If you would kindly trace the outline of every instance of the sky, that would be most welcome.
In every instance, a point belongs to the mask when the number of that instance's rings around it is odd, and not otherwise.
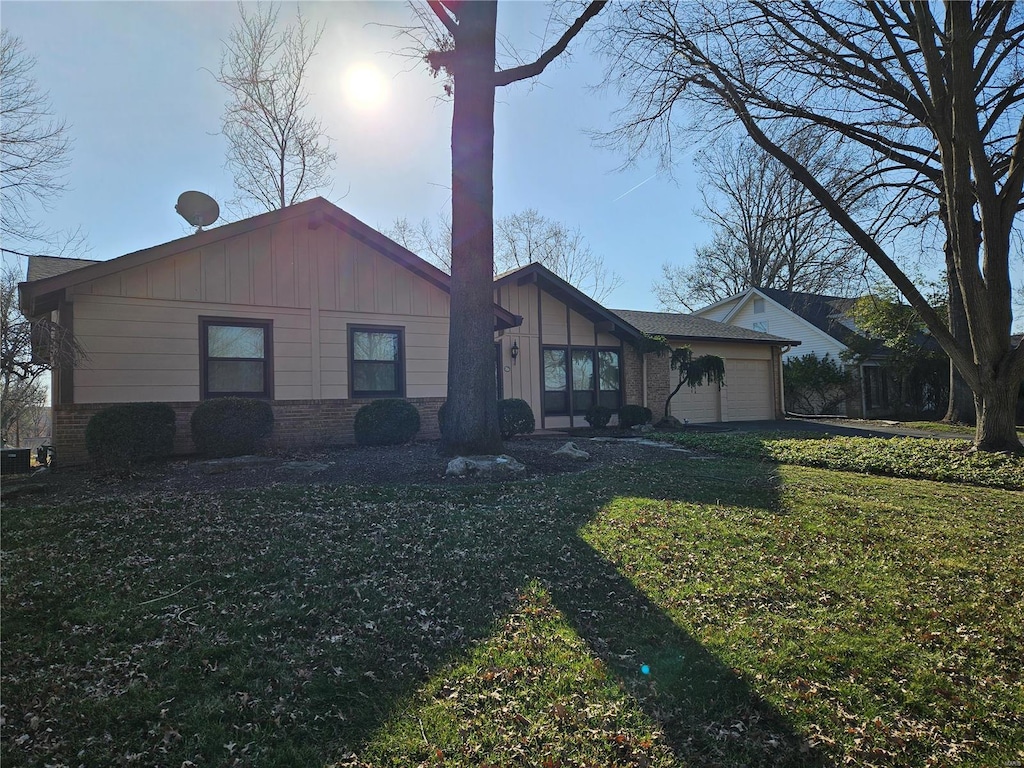
[[[193,230],[173,209],[180,192],[197,189],[220,201],[224,222],[236,219],[224,204],[235,194],[230,173],[225,169],[226,141],[218,132],[227,94],[215,80],[224,40],[239,17],[236,4],[228,0],[197,2],[64,2],[3,0],[0,21],[36,59],[34,78],[49,95],[54,112],[68,121],[73,142],[67,191],[38,216],[52,230],[81,230],[90,249],[80,257],[106,260],[191,234]],[[699,178],[691,162],[695,146],[678,145],[671,173],[659,169],[655,158],[642,158],[624,168],[625,154],[597,146],[590,134],[611,128],[622,97],[597,88],[603,78],[603,64],[590,51],[584,34],[538,78],[497,90],[494,213],[498,217],[531,208],[582,233],[592,249],[624,282],[603,303],[615,309],[660,310],[651,290],[664,262],[685,266],[711,233],[695,212],[700,207]],[[414,23],[409,4],[397,0],[300,2],[303,16],[325,29],[308,77],[311,108],[322,120],[337,157],[333,188],[321,194],[372,227],[385,230],[398,218],[435,221],[450,208],[451,104],[425,68],[401,53],[408,43],[396,38],[396,28]],[[551,19],[549,2],[505,0],[499,4],[499,36],[527,61],[560,36],[564,25]],[[346,86],[351,70],[358,67],[376,69],[384,84],[376,99],[356,98]],[[280,6],[281,23],[294,21],[295,4]],[[1015,265],[1015,286],[1020,280],[1020,265]],[[1024,329],[1020,313],[1014,328]]]
[[[35,79],[49,94],[54,113],[67,119],[73,143],[67,191],[39,215],[49,228],[82,229],[90,250],[82,257],[105,260],[190,234],[192,230],[173,210],[180,192],[199,189],[224,204],[234,194],[231,176],[225,169],[226,142],[218,132],[226,94],[214,79],[224,41],[239,15],[234,2],[5,2],[0,11],[3,27],[21,37],[25,49],[36,58]],[[664,261],[683,262],[710,235],[693,211],[700,201],[690,158],[684,154],[671,175],[659,170],[653,157],[623,170],[625,155],[595,146],[588,132],[609,128],[618,97],[594,90],[603,78],[602,66],[581,41],[537,79],[499,89],[496,108],[495,213],[498,217],[529,208],[581,231],[594,251],[624,282],[605,302],[608,307],[659,310],[650,288]],[[302,14],[325,29],[308,77],[311,109],[322,119],[337,157],[333,189],[322,194],[370,226],[383,229],[399,218],[434,220],[450,207],[450,102],[444,99],[441,84],[415,62],[397,54],[407,44],[395,38],[395,27],[410,24],[414,16],[406,2],[301,2]],[[499,31],[526,61],[561,34],[562,26],[550,20],[548,3],[504,2],[499,5]],[[346,73],[360,64],[378,69],[386,91],[381,99],[358,99],[346,87]],[[294,20],[295,5],[283,4],[281,22]]]

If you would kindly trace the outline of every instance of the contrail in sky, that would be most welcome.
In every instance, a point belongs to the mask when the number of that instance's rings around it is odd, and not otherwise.
[[[631,188],[614,199],[612,202],[616,202],[634,191],[650,181],[656,177],[659,174],[656,172],[643,181],[637,184]]]

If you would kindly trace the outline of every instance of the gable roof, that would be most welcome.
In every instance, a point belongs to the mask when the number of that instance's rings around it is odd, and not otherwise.
[[[451,282],[449,275],[322,197],[317,197],[291,206],[199,232],[159,245],[105,261],[91,262],[69,271],[31,276],[19,286],[22,310],[28,316],[35,316],[55,309],[60,296],[66,288],[146,264],[182,252],[202,247],[265,227],[295,219],[306,218],[308,227],[315,230],[326,223],[337,228],[449,294]],[[521,323],[521,318],[495,305],[495,328],[513,328]]]
[[[547,268],[535,261],[529,265],[506,272],[496,276],[494,284],[496,289],[511,282],[521,285],[535,283],[552,296],[561,301],[595,324],[598,331],[609,333],[624,341],[637,341],[644,335],[626,319],[619,314],[608,309],[570,284]]]
[[[797,292],[766,288],[753,289],[787,309],[846,346],[850,346],[851,341],[864,336],[851,328],[846,313],[857,299]]]
[[[693,315],[616,309],[612,311],[645,334],[658,335],[677,340],[734,342],[797,346],[801,341],[787,339],[761,332],[722,323]]]

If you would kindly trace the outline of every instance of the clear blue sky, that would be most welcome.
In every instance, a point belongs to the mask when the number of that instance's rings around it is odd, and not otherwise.
[[[54,111],[68,120],[74,143],[66,193],[40,218],[53,229],[82,227],[91,250],[84,257],[105,260],[183,236],[192,231],[173,210],[178,194],[189,189],[204,191],[223,203],[234,195],[230,175],[224,170],[225,142],[218,132],[226,95],[210,73],[218,68],[222,44],[239,15],[235,2],[22,2],[4,0],[0,20],[36,58],[35,78],[49,92]],[[585,35],[538,79],[499,89],[496,113],[495,213],[499,216],[529,208],[581,230],[591,246],[626,282],[605,301],[611,307],[651,310],[659,308],[649,289],[663,262],[689,263],[695,246],[710,239],[706,226],[693,214],[700,201],[689,148],[679,148],[672,181],[649,159],[621,171],[625,156],[594,146],[586,132],[610,127],[617,97],[593,90],[603,77],[601,63],[588,52]],[[326,28],[308,80],[312,109],[322,118],[338,157],[334,188],[324,195],[371,226],[383,228],[398,218],[433,219],[449,208],[451,104],[442,99],[442,86],[418,64],[395,54],[407,44],[395,39],[395,26],[411,25],[414,16],[405,1],[303,2],[303,15]],[[499,31],[526,61],[560,35],[564,26],[549,19],[549,3],[505,0],[499,4]],[[388,91],[381,105],[369,109],[353,103],[344,86],[346,71],[360,62],[375,66],[384,76]],[[295,4],[281,5],[281,22],[294,20]]]
[[[232,181],[224,168],[225,142],[218,132],[225,95],[208,70],[217,70],[222,45],[238,15],[234,2],[5,2],[1,21],[37,59],[35,78],[49,94],[55,111],[69,120],[74,143],[66,193],[44,214],[47,225],[60,229],[82,226],[92,250],[85,257],[104,260],[180,237],[192,231],[173,209],[180,191],[203,190],[223,203],[232,196]],[[681,159],[674,182],[658,174],[653,159],[620,173],[623,156],[594,146],[585,131],[607,127],[616,100],[588,89],[601,81],[601,66],[580,43],[536,80],[499,89],[496,116],[495,213],[501,215],[535,206],[542,214],[580,228],[592,247],[626,283],[607,300],[609,306],[657,310],[650,288],[664,260],[687,260],[708,232],[692,212],[699,198],[689,159]],[[373,227],[385,227],[398,217],[434,219],[449,206],[451,105],[441,99],[441,84],[415,64],[394,54],[404,46],[385,25],[409,25],[413,14],[404,2],[302,2],[303,15],[326,28],[309,79],[312,108],[322,117],[338,157],[334,189],[324,195]],[[527,59],[562,32],[557,22],[548,26],[547,3],[507,2],[499,4],[499,28]],[[376,110],[353,106],[343,86],[345,70],[358,62],[369,62],[385,73],[387,99]],[[294,18],[295,5],[283,4],[281,21]]]

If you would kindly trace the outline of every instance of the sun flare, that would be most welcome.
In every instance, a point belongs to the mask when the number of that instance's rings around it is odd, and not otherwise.
[[[369,110],[375,109],[382,105],[387,98],[388,92],[388,83],[378,68],[372,64],[361,62],[348,67],[345,72],[343,78],[344,91],[350,104],[358,109]]]

